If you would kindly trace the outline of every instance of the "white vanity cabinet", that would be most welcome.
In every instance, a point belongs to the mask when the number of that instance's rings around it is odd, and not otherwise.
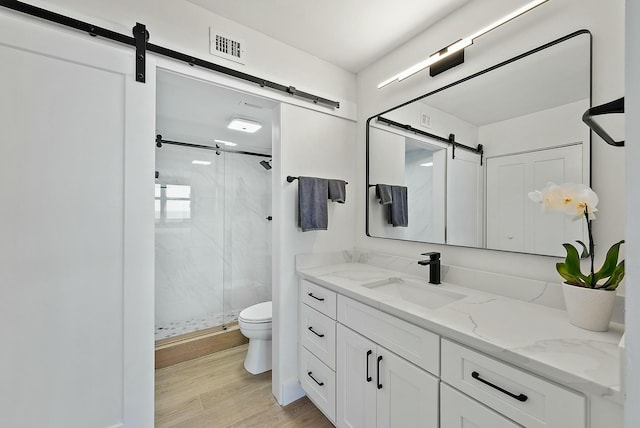
[[[299,317],[299,380],[307,395],[331,422],[335,423],[335,399],[336,389],[335,385],[336,307],[336,293],[305,280],[300,280]]]
[[[403,427],[438,428],[438,379],[430,374],[396,355],[390,351],[342,325],[338,323],[337,332],[337,348],[336,385],[337,410],[336,417],[337,427],[362,428],[386,428]]]
[[[461,393],[444,383],[441,383],[440,397],[441,401],[441,411],[440,420],[442,428],[467,428],[471,427],[478,428],[519,428],[521,426],[490,409]]]
[[[528,428],[586,428],[586,397],[581,395],[468,348],[447,340],[442,339],[442,355],[441,380],[474,399]],[[491,428],[491,425],[478,424],[477,426]]]
[[[453,341],[385,312],[306,280],[300,279],[300,381],[308,396],[338,428],[418,427],[423,428],[617,428],[622,426],[622,407],[606,400],[589,397]]]

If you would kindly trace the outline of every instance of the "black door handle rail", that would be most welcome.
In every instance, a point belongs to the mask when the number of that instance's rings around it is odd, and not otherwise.
[[[313,298],[319,301],[323,301],[326,299],[322,298],[321,298],[314,296],[312,292],[309,292],[308,295],[309,296],[312,298]]]
[[[369,357],[372,353],[372,350],[368,350],[366,354],[366,380],[367,382],[371,382],[372,378],[369,373]]]
[[[521,402],[524,402],[528,400],[528,397],[524,394],[521,393],[517,395],[486,380],[481,378],[479,373],[477,371],[473,371],[471,375],[475,379],[513,398]]]
[[[320,382],[312,375],[312,371],[310,371],[307,373],[309,377],[313,380],[320,386],[324,386],[324,382]]]
[[[382,389],[383,385],[380,382],[380,362],[381,362],[383,358],[382,356],[378,356],[377,359],[377,389]]]
[[[325,336],[325,334],[321,334],[315,331],[312,326],[309,326],[308,329],[310,331],[316,335],[316,336],[321,337],[321,338]]]

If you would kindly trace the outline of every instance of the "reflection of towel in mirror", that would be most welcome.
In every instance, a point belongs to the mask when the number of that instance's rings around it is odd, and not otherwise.
[[[376,184],[376,197],[380,199],[379,203],[382,205],[386,205],[391,204],[393,200],[392,196],[391,185],[383,184]]]
[[[328,196],[331,201],[339,203],[346,203],[346,183],[344,180],[330,179],[328,181]]]
[[[299,224],[303,232],[317,230],[327,230],[328,226],[328,212],[327,208],[328,202],[328,179],[299,176],[298,181]]]
[[[391,186],[392,202],[389,206],[389,214],[388,223],[393,225],[395,227],[408,227],[408,210],[407,187],[403,186]]]

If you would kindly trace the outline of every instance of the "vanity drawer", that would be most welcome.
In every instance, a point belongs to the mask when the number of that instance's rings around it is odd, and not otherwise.
[[[441,377],[443,381],[527,428],[586,428],[586,406],[585,397],[472,350],[444,339],[442,339],[442,357]]]
[[[301,307],[301,318],[300,322],[301,330],[301,341],[304,346],[330,368],[335,370],[336,331],[336,322],[312,308],[303,304]]]
[[[300,370],[299,377],[301,384],[307,395],[320,410],[335,424],[336,389],[335,380],[335,372],[328,367],[306,349],[301,347],[300,358]]]
[[[440,383],[440,426],[444,428],[466,428],[470,427],[491,428],[520,428],[521,426],[454,389],[444,383]]]
[[[300,282],[300,301],[333,319],[336,319],[336,293],[306,280],[302,279]]]
[[[439,375],[440,340],[439,336],[415,325],[343,296],[338,296],[338,321],[363,335],[423,369],[437,376]]]

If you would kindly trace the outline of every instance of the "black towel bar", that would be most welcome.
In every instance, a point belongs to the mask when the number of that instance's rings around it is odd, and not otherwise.
[[[602,105],[593,107],[589,109],[583,114],[582,119],[585,124],[609,145],[620,147],[624,147],[624,140],[616,141],[598,124],[593,120],[593,116],[616,113],[624,113],[624,97],[618,99]]]
[[[287,179],[287,182],[291,183],[299,178],[300,177],[294,176],[287,176],[286,181]],[[345,181],[345,184],[349,184],[349,183]]]

